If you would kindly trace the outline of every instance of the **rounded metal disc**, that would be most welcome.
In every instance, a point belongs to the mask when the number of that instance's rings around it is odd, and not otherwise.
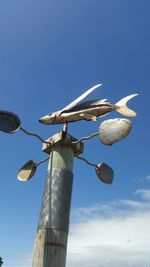
[[[99,130],[99,137],[102,143],[106,145],[111,145],[121,140],[127,136],[130,132],[132,128],[132,122],[128,119],[118,118],[114,118],[116,119],[112,119],[106,120],[100,125]]]
[[[0,110],[0,131],[7,133],[13,133],[20,128],[21,122],[18,116],[14,113],[7,111]]]
[[[96,173],[99,179],[103,182],[107,184],[112,184],[114,175],[114,172],[112,168],[106,164],[105,163],[102,163],[98,164],[96,168],[95,167]]]
[[[28,162],[24,164],[24,165],[19,171],[17,175],[17,178],[21,181],[27,181],[32,178],[36,171],[37,166],[36,162],[32,161],[34,160],[29,160]]]

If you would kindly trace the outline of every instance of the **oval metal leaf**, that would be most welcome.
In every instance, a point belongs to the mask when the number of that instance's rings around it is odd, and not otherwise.
[[[107,184],[112,184],[114,175],[114,172],[112,168],[106,164],[105,163],[102,163],[98,164],[96,168],[95,167],[96,173],[99,179],[103,182]]]
[[[34,160],[29,160],[19,171],[17,175],[17,178],[21,181],[27,181],[32,178],[36,171],[37,166],[36,162],[32,161]]]
[[[118,118],[114,118],[116,119],[112,119],[106,120],[100,125],[99,130],[99,136],[102,143],[106,145],[111,145],[121,140],[127,136],[130,132],[132,128],[132,123],[130,120],[126,119]]]
[[[20,128],[21,122],[18,116],[14,113],[7,111],[5,111],[1,110],[0,113],[0,131],[7,133],[13,133]]]

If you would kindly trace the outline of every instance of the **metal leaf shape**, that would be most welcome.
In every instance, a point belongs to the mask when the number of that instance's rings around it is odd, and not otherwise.
[[[18,180],[23,181],[27,181],[32,178],[36,171],[37,166],[36,162],[32,161],[34,160],[29,160],[28,162],[23,165],[23,166],[19,171],[17,175]]]
[[[18,116],[14,113],[7,111],[1,110],[0,113],[0,131],[7,133],[14,133],[20,128],[21,122]]]
[[[102,143],[106,145],[111,145],[121,140],[127,136],[130,132],[132,128],[132,122],[128,119],[118,118],[114,118],[116,119],[112,119],[106,120],[100,125],[99,130],[99,137]]]
[[[114,175],[114,172],[112,168],[106,164],[105,163],[102,163],[98,164],[96,168],[95,167],[96,173],[99,179],[103,182],[107,184],[112,184]]]

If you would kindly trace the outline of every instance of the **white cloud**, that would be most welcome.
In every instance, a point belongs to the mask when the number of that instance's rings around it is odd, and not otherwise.
[[[100,203],[88,208],[80,208],[74,211],[72,215],[72,222],[70,230],[68,249],[68,255],[67,266],[70,267],[123,267],[146,267],[146,264],[150,264],[150,252],[149,254],[150,242],[149,226],[150,218],[150,197],[150,190],[141,189],[135,192],[144,197],[144,201],[122,200],[114,201],[116,202]]]
[[[134,193],[141,195],[142,198],[148,201],[150,201],[150,190],[148,189],[140,189],[138,190]]]
[[[144,182],[147,181],[145,182],[150,182],[150,175],[148,175],[139,179],[140,182]]]

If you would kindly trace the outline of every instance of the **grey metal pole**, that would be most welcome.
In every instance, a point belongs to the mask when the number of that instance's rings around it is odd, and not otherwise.
[[[33,256],[32,267],[65,267],[66,263],[67,243],[69,226],[69,222],[70,208],[72,188],[73,178],[73,158],[83,152],[83,143],[76,144],[72,144],[76,139],[71,136],[63,131],[48,139],[51,143],[51,145],[45,144],[43,146],[43,151],[50,154],[48,169],[42,203],[37,232],[34,247],[34,252]]]

